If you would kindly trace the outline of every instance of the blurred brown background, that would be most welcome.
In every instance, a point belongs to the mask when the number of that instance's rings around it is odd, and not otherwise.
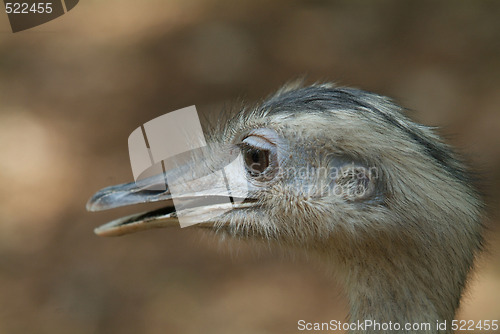
[[[5,15],[0,13],[0,333],[297,333],[297,320],[315,321],[344,320],[347,313],[344,295],[321,269],[301,259],[291,260],[267,251],[254,251],[246,244],[221,252],[217,244],[191,228],[151,231],[119,238],[99,238],[92,233],[94,227],[138,208],[98,213],[85,212],[85,202],[100,187],[132,180],[126,138],[138,125],[170,111],[195,104],[201,113],[211,113],[239,98],[254,102],[267,95],[287,81],[305,75],[308,81],[334,81],[388,95],[412,110],[413,117],[426,124],[440,126],[444,135],[467,155],[472,165],[482,172],[492,224],[489,252],[480,259],[458,317],[462,319],[500,319],[500,235],[498,231],[500,187],[500,2],[496,1],[259,1],[176,1],[86,0],[65,15],[42,26],[12,35]]]

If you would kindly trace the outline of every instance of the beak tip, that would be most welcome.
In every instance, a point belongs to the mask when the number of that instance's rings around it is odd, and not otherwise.
[[[90,201],[86,203],[86,210],[90,212],[95,212],[94,208],[93,207],[93,203],[91,203]]]
[[[98,192],[91,197],[86,204],[86,210],[90,212],[102,211],[105,210],[114,208],[122,205],[117,204],[113,202],[112,193],[105,191],[103,191],[107,189],[105,189]]]
[[[123,233],[120,233],[120,229],[118,229],[110,228],[109,223],[108,224],[102,225],[95,228],[93,232],[98,236],[102,237],[117,236],[121,235]]]
[[[89,199],[85,206],[87,211],[92,212],[100,211],[99,210],[99,201],[96,201],[96,199],[94,195],[93,197]]]
[[[94,234],[96,234],[98,236],[105,236],[104,230],[100,227],[98,227],[94,229]]]

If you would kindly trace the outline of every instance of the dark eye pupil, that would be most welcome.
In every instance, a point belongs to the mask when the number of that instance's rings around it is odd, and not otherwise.
[[[254,150],[251,154],[252,160],[254,163],[258,163],[259,162],[261,157],[260,156],[259,152],[255,151]]]
[[[252,148],[246,151],[244,155],[245,161],[246,166],[250,174],[254,176],[262,173],[266,170],[269,165],[269,151],[265,150],[261,150]]]

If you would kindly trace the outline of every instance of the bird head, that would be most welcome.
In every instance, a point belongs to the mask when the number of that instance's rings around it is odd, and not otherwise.
[[[170,164],[164,173],[138,182],[108,187],[95,194],[86,205],[89,211],[97,211],[139,203],[163,201],[166,205],[160,209],[117,219],[96,229],[97,234],[106,236],[117,235],[158,227],[176,226],[181,217],[198,227],[211,229],[221,234],[242,238],[273,240],[281,243],[313,248],[331,244],[343,245],[347,242],[364,244],[383,239],[393,242],[420,242],[447,235],[443,240],[449,240],[451,235],[461,237],[478,233],[476,221],[479,214],[479,201],[468,183],[467,173],[451,151],[430,128],[415,123],[406,117],[401,108],[386,97],[356,89],[335,87],[327,83],[310,86],[288,85],[254,108],[246,108],[216,125],[209,135],[207,147],[192,154],[181,164]],[[222,185],[206,175],[217,173],[230,164],[232,168]],[[150,190],[151,186],[162,182],[166,180],[177,189]],[[228,183],[232,196],[230,201],[220,202]],[[187,209],[181,213],[177,204],[181,199]]]

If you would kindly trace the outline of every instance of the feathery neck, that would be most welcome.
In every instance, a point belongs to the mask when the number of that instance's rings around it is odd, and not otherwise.
[[[436,278],[428,277],[428,273],[422,275],[418,273],[393,270],[386,270],[382,265],[369,268],[354,268],[347,273],[345,283],[350,305],[350,322],[371,320],[373,325],[350,333],[375,333],[388,332],[387,327],[392,325],[392,333],[451,333],[450,327],[459,301],[460,290],[445,296],[437,296],[445,283]],[[437,323],[447,322],[448,330],[437,330]],[[407,324],[411,326],[419,326],[419,328],[406,328]],[[379,327],[374,326],[377,322]]]
[[[379,235],[372,238],[354,241],[345,239],[336,243],[335,250],[326,257],[333,271],[339,274],[344,283],[350,304],[350,323],[370,320],[381,325],[393,324],[392,333],[452,333],[451,324],[458,306],[470,264],[447,250],[445,246],[430,247],[408,239],[388,240]],[[366,327],[349,333],[373,333],[390,332],[386,328]],[[405,328],[406,324],[419,326],[419,329]],[[437,324],[446,321],[446,328],[438,327]],[[429,323],[427,330],[421,328]],[[400,327],[399,331],[395,326],[397,322]]]

